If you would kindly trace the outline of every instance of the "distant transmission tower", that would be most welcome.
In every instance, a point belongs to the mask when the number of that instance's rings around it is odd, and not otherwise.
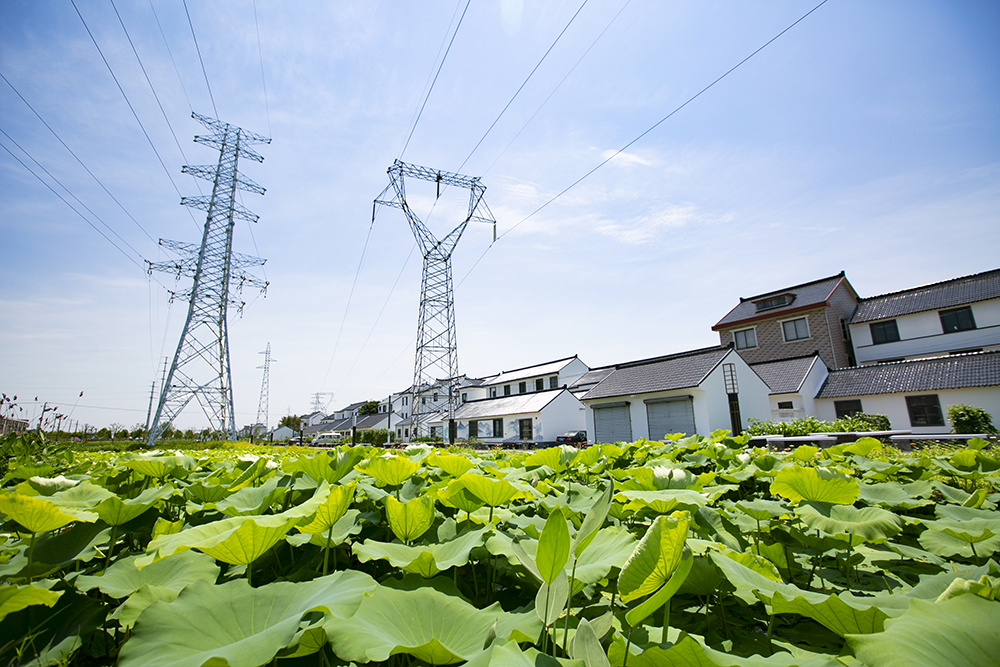
[[[263,432],[267,432],[269,416],[268,414],[269,376],[269,367],[272,361],[270,353],[270,343],[268,342],[265,351],[258,353],[265,355],[265,360],[263,366],[256,367],[263,370],[263,377],[258,408],[256,421],[253,428],[255,437],[262,434],[257,433],[258,426],[263,426]]]
[[[458,392],[453,390],[453,383],[458,377],[458,363],[451,256],[468,223],[473,221],[493,224],[495,237],[495,221],[483,198],[485,187],[480,183],[480,179],[405,163],[397,159],[388,170],[390,184],[374,202],[401,209],[407,217],[410,228],[422,253],[423,263],[413,385],[411,389],[412,423],[416,434],[424,435],[422,426],[431,413],[439,411],[435,406],[426,406],[419,399],[419,393],[428,389],[439,379],[447,381],[448,411],[449,421],[453,418],[458,399]],[[437,239],[411,209],[406,200],[404,182],[406,176],[436,183],[439,198],[442,185],[470,189],[468,213],[463,221],[441,240]],[[390,197],[386,196],[391,189],[394,194]]]
[[[243,272],[244,267],[262,266],[266,260],[231,252],[235,217],[256,223],[258,217],[236,202],[237,189],[263,194],[265,189],[238,173],[238,160],[243,157],[262,163],[263,158],[247,146],[270,143],[269,139],[211,118],[192,113],[192,117],[210,130],[211,134],[195,137],[195,142],[209,145],[219,150],[219,160],[216,166],[184,166],[182,171],[202,178],[212,183],[211,196],[181,198],[181,204],[207,212],[201,246],[161,239],[159,243],[181,255],[183,259],[149,264],[149,271],[158,270],[193,277],[191,289],[171,294],[171,298],[183,298],[189,301],[189,310],[171,366],[163,385],[148,440],[150,447],[191,400],[196,399],[212,428],[231,440],[236,439],[228,338],[227,309],[230,303],[241,309],[244,303],[233,298],[232,290],[239,293],[245,285],[266,291],[267,283]]]

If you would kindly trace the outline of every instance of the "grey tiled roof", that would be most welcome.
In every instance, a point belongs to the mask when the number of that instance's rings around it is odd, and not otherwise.
[[[612,373],[584,396],[584,400],[623,396],[693,387],[699,385],[709,372],[731,351],[730,347],[714,346],[658,358],[617,365]]]
[[[817,353],[806,356],[798,357],[781,360],[751,364],[751,368],[755,371],[768,386],[773,394],[798,393],[803,382],[818,358]]]
[[[483,385],[497,385],[522,380],[533,377],[555,375],[571,362],[577,358],[577,356],[567,358],[527,367],[508,371],[503,371],[498,375],[485,381]]]
[[[834,276],[746,298],[740,297],[740,303],[717,323],[712,327],[715,331],[737,323],[756,318],[768,318],[790,311],[795,311],[811,305],[818,307],[824,304],[840,282],[847,282],[845,276],[843,272]],[[756,302],[772,297],[780,296],[789,293],[794,294],[795,298],[790,304],[781,307],[769,309],[758,313],[756,306]]]
[[[990,299],[1000,298],[1000,268],[985,272],[891,293],[862,299],[852,320],[852,324],[880,320],[918,312],[948,308]]]
[[[584,387],[592,387],[604,379],[614,371],[615,367],[604,367],[606,368],[592,369],[582,376],[572,385],[571,390]]]
[[[926,359],[902,361],[830,371],[828,378],[818,393],[816,398],[830,398],[919,391],[933,391],[959,388],[1000,386],[1000,351],[992,351]]]
[[[540,412],[565,389],[557,389],[480,400],[464,403],[455,411],[455,419],[477,419],[503,416],[517,414],[524,414]]]

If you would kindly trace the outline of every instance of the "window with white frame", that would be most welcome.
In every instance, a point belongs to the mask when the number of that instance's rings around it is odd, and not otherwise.
[[[784,341],[788,342],[810,338],[809,328],[807,320],[805,317],[782,322],[782,328]]]
[[[735,345],[737,350],[752,348],[758,347],[757,346],[756,336],[754,328],[735,331],[733,335],[734,337]]]
[[[535,380],[535,391],[543,391],[544,389],[544,380],[543,378],[539,378]]]
[[[491,387],[490,390],[490,398],[495,398],[497,395],[497,388],[495,387]]]
[[[559,380],[557,375],[554,375],[549,378],[549,389],[555,389],[559,387]]]

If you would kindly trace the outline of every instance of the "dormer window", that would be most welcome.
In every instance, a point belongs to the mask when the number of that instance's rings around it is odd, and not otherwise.
[[[760,312],[772,309],[789,305],[795,300],[795,294],[785,294],[755,302],[756,311]]]

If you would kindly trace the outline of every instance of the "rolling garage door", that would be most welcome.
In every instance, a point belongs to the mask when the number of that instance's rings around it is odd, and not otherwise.
[[[649,431],[648,436],[650,440],[661,440],[666,434],[683,433],[690,435],[696,433],[693,406],[693,398],[688,396],[663,399],[650,399],[645,401]]]
[[[625,402],[620,403],[610,404],[594,407],[594,414],[596,442],[605,443],[613,443],[621,441],[632,442],[632,436],[629,404]]]

